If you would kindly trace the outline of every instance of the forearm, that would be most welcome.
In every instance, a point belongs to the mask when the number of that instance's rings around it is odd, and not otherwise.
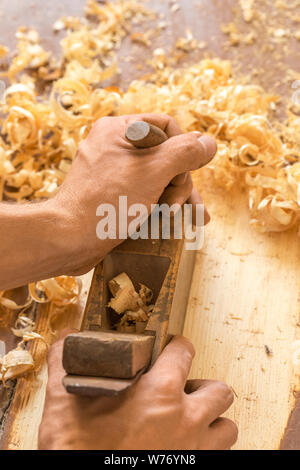
[[[64,212],[50,201],[38,203],[18,204],[0,203],[0,290],[16,287],[34,281],[48,278],[59,274],[68,258],[68,249],[72,250],[72,240],[66,240],[70,233],[69,227],[71,222]]]

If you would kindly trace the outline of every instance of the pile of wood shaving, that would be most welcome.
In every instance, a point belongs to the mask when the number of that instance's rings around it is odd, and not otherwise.
[[[88,0],[87,15],[99,18],[98,24],[79,19],[64,19],[60,21],[69,28],[67,36],[62,40],[63,60],[56,65],[48,53],[39,46],[37,33],[32,30],[18,32],[18,52],[6,74],[13,83],[6,91],[2,108],[3,114],[0,141],[0,199],[20,201],[54,196],[63,181],[75,156],[78,144],[88,133],[93,123],[102,116],[147,112],[165,112],[176,118],[184,131],[196,130],[209,133],[218,140],[219,150],[211,168],[217,181],[228,190],[237,182],[247,187],[252,224],[262,231],[283,231],[299,223],[300,185],[300,166],[299,159],[300,143],[298,138],[300,121],[299,117],[290,112],[287,125],[272,125],[270,121],[271,112],[276,108],[277,97],[269,95],[257,86],[239,84],[233,76],[230,63],[219,59],[205,60],[183,69],[176,69],[161,48],[155,51],[152,62],[155,71],[147,81],[134,81],[125,93],[115,87],[100,87],[101,82],[117,73],[117,65],[113,50],[118,48],[131,20],[147,17],[147,13],[138,1],[131,1],[100,5],[93,0]],[[50,96],[38,96],[37,80],[50,74],[61,78],[50,81],[51,89]],[[190,35],[185,46],[194,39]]]
[[[141,283],[139,292],[136,291],[132,282],[128,275],[126,273],[122,273],[109,281],[109,288],[113,297],[111,299],[108,305],[111,308],[119,315],[121,315],[121,319],[115,327],[119,332],[134,333],[143,333],[150,315],[154,307],[151,303],[153,296],[151,289]]]

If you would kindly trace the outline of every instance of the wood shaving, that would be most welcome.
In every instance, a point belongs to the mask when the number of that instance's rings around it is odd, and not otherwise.
[[[7,380],[9,380],[21,377],[34,370],[36,366],[33,358],[30,352],[23,348],[26,342],[34,340],[40,340],[45,343],[46,347],[48,347],[48,345],[42,336],[33,331],[35,324],[31,319],[22,314],[16,319],[15,328],[11,328],[15,336],[22,338],[17,347],[1,357],[0,358],[0,379],[4,385]]]
[[[253,20],[254,14],[254,6],[255,0],[239,0],[240,5],[242,9],[244,20],[248,23],[249,23]]]
[[[198,43],[196,39],[193,36],[192,32],[188,29],[186,31],[186,37],[182,37],[177,40],[176,43],[176,48],[185,52],[189,52],[194,50],[198,47]]]
[[[118,331],[133,332],[141,332],[145,329],[149,316],[153,309],[153,305],[149,305],[153,297],[153,291],[141,283],[139,293],[137,293],[131,280],[126,273],[121,273],[108,282],[108,286],[113,296],[109,302],[108,307],[112,308],[115,312],[122,316],[120,321],[117,325]]]
[[[229,36],[229,44],[232,46],[237,46],[241,44],[250,45],[252,45],[256,40],[256,34],[254,31],[250,31],[250,32],[246,34],[243,32],[239,32],[239,31],[235,23],[231,22],[231,23],[222,26],[221,29],[223,33]]]
[[[9,51],[10,50],[6,47],[2,45],[0,45],[0,58],[4,57]]]
[[[150,30],[144,33],[138,32],[132,33],[130,37],[131,41],[136,43],[141,44],[147,47],[149,47],[151,44],[151,40],[150,40],[153,35],[154,31],[152,30]]]
[[[29,351],[22,349],[16,349],[12,350],[0,359],[1,362],[0,377],[4,385],[7,380],[13,379],[22,376],[26,374],[34,369],[34,362],[32,356]]]

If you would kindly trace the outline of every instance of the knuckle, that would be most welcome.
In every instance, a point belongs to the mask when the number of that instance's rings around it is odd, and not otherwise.
[[[185,353],[189,355],[189,357],[193,358],[195,354],[195,350],[194,346],[190,340],[183,336],[176,336],[173,341],[177,341],[180,342],[184,349]]]
[[[99,133],[98,132],[108,125],[110,125],[112,119],[114,119],[114,118],[110,116],[106,116],[101,118],[100,117],[97,121],[96,120],[92,126],[91,131],[92,135],[95,132]]]
[[[94,127],[99,127],[110,122],[113,118],[114,117],[109,116],[105,116],[101,118],[100,118],[94,123]]]
[[[223,418],[227,424],[227,430],[228,428],[227,436],[230,443],[230,445],[232,445],[237,441],[238,437],[238,427],[235,422],[234,422],[231,420],[224,418]]]
[[[184,363],[188,363],[193,360],[195,354],[195,350],[193,345],[191,343],[187,342],[185,346],[186,346],[184,350],[182,351],[181,355]]]
[[[190,194],[192,192],[193,188],[193,183],[191,178],[189,178],[186,184],[188,193]]]
[[[168,114],[166,113],[156,113],[152,116],[154,116],[163,120],[167,122],[165,123],[169,122],[173,123],[176,122],[174,118]]]
[[[231,388],[224,382],[220,381],[217,381],[215,384],[215,389],[217,393],[223,400],[227,402],[231,401],[232,402],[234,398],[233,392]]]
[[[165,114],[161,116],[165,116],[163,117],[168,120],[170,124],[177,125],[178,125],[178,124],[175,118],[171,116],[168,114]]]
[[[164,375],[166,376],[161,376],[159,381],[158,384],[159,388],[161,391],[169,394],[172,390],[172,393],[175,389],[175,384],[172,375]]]
[[[77,148],[77,154],[81,156],[84,155],[85,150],[86,146],[86,139],[82,140],[79,144]]]

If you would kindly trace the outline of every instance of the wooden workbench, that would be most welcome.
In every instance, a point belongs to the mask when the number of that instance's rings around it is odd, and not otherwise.
[[[250,227],[246,200],[242,194],[226,194],[216,187],[205,169],[197,176],[197,184],[203,195],[213,219],[206,230],[204,247],[197,257],[184,333],[195,345],[197,351],[190,377],[212,378],[224,380],[232,386],[236,395],[235,403],[227,415],[239,423],[240,435],[235,449],[277,449],[294,401],[294,391],[298,386],[299,378],[291,363],[291,343],[300,336],[299,313],[300,245],[295,231],[279,234],[259,234]],[[153,48],[170,44],[189,27],[198,40],[205,40],[213,54],[223,57],[237,58],[236,49],[224,47],[226,38],[220,30],[220,24],[229,22],[233,18],[231,9],[237,2],[224,0],[180,1],[181,9],[173,15],[168,14],[168,1],[151,0],[151,7],[167,13],[170,25],[164,33],[153,41]],[[44,364],[35,377],[19,380],[3,424],[2,449],[34,449],[37,445],[37,432],[42,413],[47,370]],[[0,42],[12,46],[16,27],[23,24],[35,26],[40,32],[46,46],[57,52],[59,35],[53,36],[51,24],[60,16],[82,14],[84,0],[71,0],[46,2],[35,0],[24,5],[17,0],[1,0],[0,5],[3,15],[0,19]],[[280,79],[285,65],[294,67],[299,55],[294,45],[280,66],[273,62],[271,54],[262,49],[263,31],[259,48],[240,46],[243,53],[241,68],[244,73],[254,67],[264,66],[265,74],[254,79],[270,89],[275,86],[281,93],[290,96],[292,92]],[[136,62],[122,64],[122,58],[128,49],[127,40],[120,51],[122,74],[122,86],[126,86],[132,78],[143,74],[136,70],[136,63],[146,54],[143,46],[135,46]],[[84,302],[84,295],[81,305],[64,319],[64,325],[78,326]],[[42,333],[47,329],[47,307],[37,313],[38,330]],[[201,58],[205,51],[190,54],[186,60],[191,62]],[[265,345],[272,349],[274,355],[268,356],[265,351]],[[33,349],[42,353],[42,345],[34,344]],[[86,276],[84,292],[87,290],[90,278]]]

